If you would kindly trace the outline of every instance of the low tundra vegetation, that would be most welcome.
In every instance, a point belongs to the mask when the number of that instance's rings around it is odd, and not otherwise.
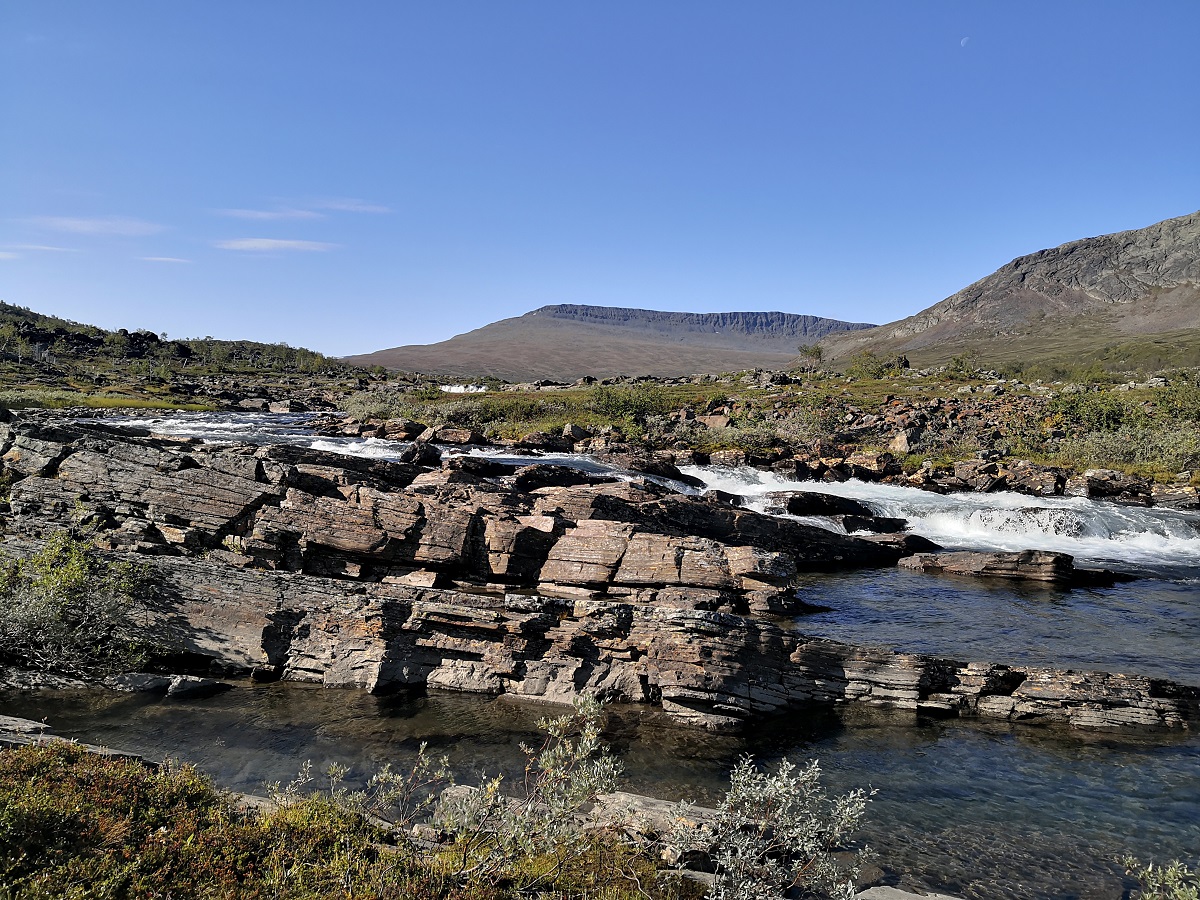
[[[798,768],[785,763],[773,774],[760,772],[748,759],[737,765],[730,792],[714,816],[697,828],[691,809],[679,807],[679,827],[658,839],[630,840],[619,827],[598,827],[581,816],[598,794],[614,788],[620,767],[600,743],[601,710],[595,700],[583,700],[568,714],[543,721],[544,743],[526,749],[528,762],[522,784],[509,786],[494,778],[475,788],[450,787],[447,766],[422,752],[411,770],[381,772],[361,791],[342,787],[345,769],[330,769],[328,788],[311,794],[312,772],[306,770],[290,786],[274,789],[269,806],[241,804],[188,766],[149,767],[140,761],[98,756],[66,742],[0,752],[0,898],[185,897],[290,898],[385,897],[438,900],[499,900],[519,897],[687,900],[704,896],[729,900],[774,897],[789,887],[811,896],[851,895],[856,855],[846,851],[869,798],[861,791],[832,799],[822,791],[816,764]],[[708,886],[682,876],[662,860],[682,857],[671,841],[686,849],[705,848],[715,872]]]

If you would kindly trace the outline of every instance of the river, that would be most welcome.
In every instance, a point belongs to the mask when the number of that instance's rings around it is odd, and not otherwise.
[[[1157,861],[1200,857],[1200,735],[1113,736],[995,723],[930,719],[909,712],[843,707],[793,712],[757,723],[741,736],[721,736],[678,727],[651,709],[613,708],[606,737],[625,765],[624,789],[707,803],[719,796],[734,760],[748,752],[762,762],[817,757],[833,788],[876,787],[864,833],[889,881],[978,898],[1118,898],[1130,886],[1113,859],[1128,852]],[[913,531],[955,549],[1048,549],[1073,553],[1079,563],[1135,572],[1139,580],[1106,588],[1064,590],[948,578],[891,570],[807,576],[798,590],[802,598],[832,611],[800,616],[793,626],[805,633],[963,659],[1138,672],[1200,685],[1200,515],[1124,507],[1072,498],[1034,498],[1012,494],[942,496],[906,488],[848,482],[807,487],[863,500],[881,514],[909,518]],[[289,781],[306,759],[319,768],[338,760],[360,780],[384,763],[410,760],[421,740],[449,755],[460,779],[521,770],[520,742],[534,739],[544,706],[437,693],[387,697],[307,685],[243,685],[208,700],[176,702],[90,691],[0,695],[5,712],[47,720],[61,735],[194,762],[230,788],[260,793],[267,781]],[[374,458],[394,457],[405,444],[314,435],[303,416],[201,415],[127,419],[155,431],[212,440],[293,443]],[[770,491],[802,487],[753,469],[692,467],[684,471],[765,510]],[[586,457],[562,455],[538,459],[593,469],[604,468]],[[505,451],[474,450],[503,460]]]

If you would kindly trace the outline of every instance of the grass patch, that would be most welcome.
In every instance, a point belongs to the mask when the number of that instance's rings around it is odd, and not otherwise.
[[[188,402],[170,397],[152,397],[114,392],[87,393],[56,389],[10,389],[0,391],[0,407],[11,409],[45,408],[58,409],[77,407],[100,409],[177,409],[196,412],[215,411],[217,406],[206,403]]]
[[[568,422],[592,430],[616,428],[627,436],[641,436],[649,421],[685,407],[702,406],[725,401],[729,388],[648,384],[639,384],[529,392],[498,391],[466,396],[449,394],[439,391],[365,391],[351,395],[340,405],[343,410],[358,419],[410,419],[434,426],[446,425],[473,429],[493,439],[512,439],[534,431],[559,432]]]
[[[192,767],[170,765],[154,770],[141,762],[97,756],[66,742],[0,752],[0,899],[43,900],[66,898],[186,897],[314,900],[330,898],[387,897],[415,900],[506,900],[519,897],[681,900],[698,897],[700,890],[669,875],[659,878],[654,861],[609,833],[577,832],[565,860],[552,845],[505,861],[503,867],[479,866],[480,847],[471,844],[470,867],[464,868],[455,845],[429,853],[329,795],[289,799],[273,810],[245,809]]]

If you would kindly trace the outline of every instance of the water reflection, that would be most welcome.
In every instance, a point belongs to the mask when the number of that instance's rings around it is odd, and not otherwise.
[[[854,707],[803,710],[760,722],[740,736],[714,735],[670,724],[657,710],[614,707],[606,737],[625,765],[624,787],[632,791],[711,804],[725,788],[725,775],[738,757],[749,752],[763,762],[818,757],[834,790],[871,785],[881,790],[869,809],[866,833],[891,881],[974,897],[1120,897],[1126,885],[1111,860],[1123,852],[1161,859],[1195,854],[1200,844],[1200,742],[1194,736],[1138,738],[1068,734],[1052,729],[923,719],[914,714]],[[514,779],[524,767],[519,743],[538,741],[537,721],[557,708],[454,694],[376,697],[356,691],[283,684],[242,685],[208,700],[179,702],[88,690],[0,695],[0,705],[7,714],[47,719],[60,735],[136,751],[152,758],[177,757],[195,763],[229,788],[258,793],[268,781],[289,781],[307,759],[318,772],[335,760],[350,767],[350,780],[363,780],[387,761],[402,766],[425,740],[435,754],[447,754],[460,780],[501,772]]]
[[[903,650],[969,660],[1126,672],[1164,677],[1190,684],[1200,684],[1200,584],[1146,579],[1106,588],[1060,590],[1036,585],[928,575],[900,570],[872,571],[805,576],[797,595],[808,604],[830,607],[832,611],[802,616],[794,624],[800,632],[852,643],[888,646]]]

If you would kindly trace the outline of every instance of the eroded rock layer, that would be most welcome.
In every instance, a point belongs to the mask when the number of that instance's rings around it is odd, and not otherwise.
[[[1064,724],[1085,729],[1184,728],[1198,716],[1196,690],[1147,677],[961,662],[810,638],[769,621],[710,610],[606,599],[570,599],[511,593],[497,595],[379,583],[356,584],[341,580],[248,569],[234,570],[214,560],[157,560],[174,600],[163,614],[187,649],[225,667],[283,678],[382,691],[423,686],[559,702],[587,692],[613,701],[657,704],[682,721],[715,729],[732,729],[750,718],[808,704],[855,701],[940,714]]]

